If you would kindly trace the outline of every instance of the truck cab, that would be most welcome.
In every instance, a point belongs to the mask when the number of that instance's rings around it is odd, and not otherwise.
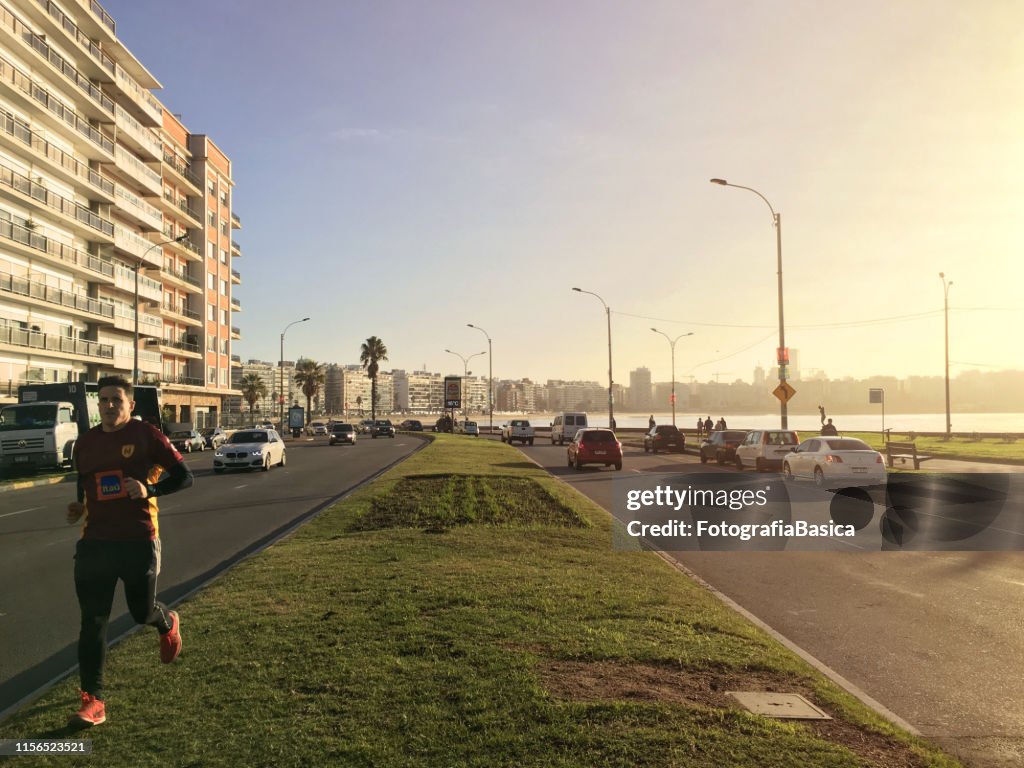
[[[74,403],[64,401],[45,401],[7,405],[0,408],[0,469],[7,472],[43,468],[58,468],[70,464],[74,445],[79,433]]]

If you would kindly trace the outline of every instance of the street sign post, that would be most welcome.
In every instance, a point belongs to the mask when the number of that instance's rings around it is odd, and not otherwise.
[[[884,395],[884,388],[869,388],[869,403],[874,404],[881,404],[882,408],[882,430],[883,440],[887,442],[888,441],[888,437],[885,431],[884,420],[884,404],[885,400]]]

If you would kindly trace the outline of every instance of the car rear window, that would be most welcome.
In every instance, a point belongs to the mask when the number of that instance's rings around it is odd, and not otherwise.
[[[615,438],[612,432],[605,430],[598,431],[585,431],[582,436],[581,440],[588,443],[599,443],[614,442]]]
[[[187,438],[191,437],[191,433],[186,431],[179,431],[177,432],[173,432],[171,436],[172,439],[181,438]]]
[[[727,442],[742,441],[746,437],[746,433],[742,431],[727,431],[722,434],[722,439]]]
[[[584,416],[580,416],[568,415],[565,420],[566,425],[578,425],[582,426],[586,424],[586,419]]]
[[[844,438],[840,439],[827,439],[822,441],[826,446],[832,450],[842,451],[873,450],[865,443],[859,439],[849,438]]]
[[[678,434],[679,431],[678,428],[672,425],[659,425],[657,428],[657,434]]]
[[[252,432],[237,432],[230,437],[229,442],[235,444],[267,442],[268,438],[266,432],[258,431]]]
[[[791,432],[777,432],[775,433],[767,433],[766,438],[766,443],[770,445],[795,445],[799,443],[795,434]]]
[[[525,420],[511,420],[511,426],[516,427],[529,427],[529,421]]]

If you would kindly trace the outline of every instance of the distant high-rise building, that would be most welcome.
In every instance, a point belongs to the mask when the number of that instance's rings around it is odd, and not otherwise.
[[[645,367],[641,367],[630,372],[629,405],[630,410],[641,411],[651,410],[653,406],[652,399],[652,382],[650,370]]]
[[[754,370],[753,375],[753,384],[756,386],[763,386],[766,382],[766,378],[765,369],[761,365],[757,365]]]

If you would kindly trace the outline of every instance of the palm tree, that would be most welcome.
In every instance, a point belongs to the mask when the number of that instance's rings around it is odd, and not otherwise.
[[[310,359],[298,360],[295,368],[294,381],[299,385],[307,400],[307,424],[311,416],[311,401],[318,393],[321,387],[325,382],[325,366]]]
[[[240,387],[243,399],[248,403],[250,410],[250,419],[253,419],[254,405],[266,396],[266,384],[259,374],[253,373],[249,373],[242,376]]]
[[[362,404],[362,397],[363,396],[359,395],[356,398],[356,404],[359,410],[359,415],[361,416],[363,415]]]
[[[361,346],[360,361],[367,372],[368,376],[371,380],[371,418],[375,421],[377,400],[376,378],[379,368],[378,362],[387,361],[387,349],[382,340],[375,336],[370,336]]]

